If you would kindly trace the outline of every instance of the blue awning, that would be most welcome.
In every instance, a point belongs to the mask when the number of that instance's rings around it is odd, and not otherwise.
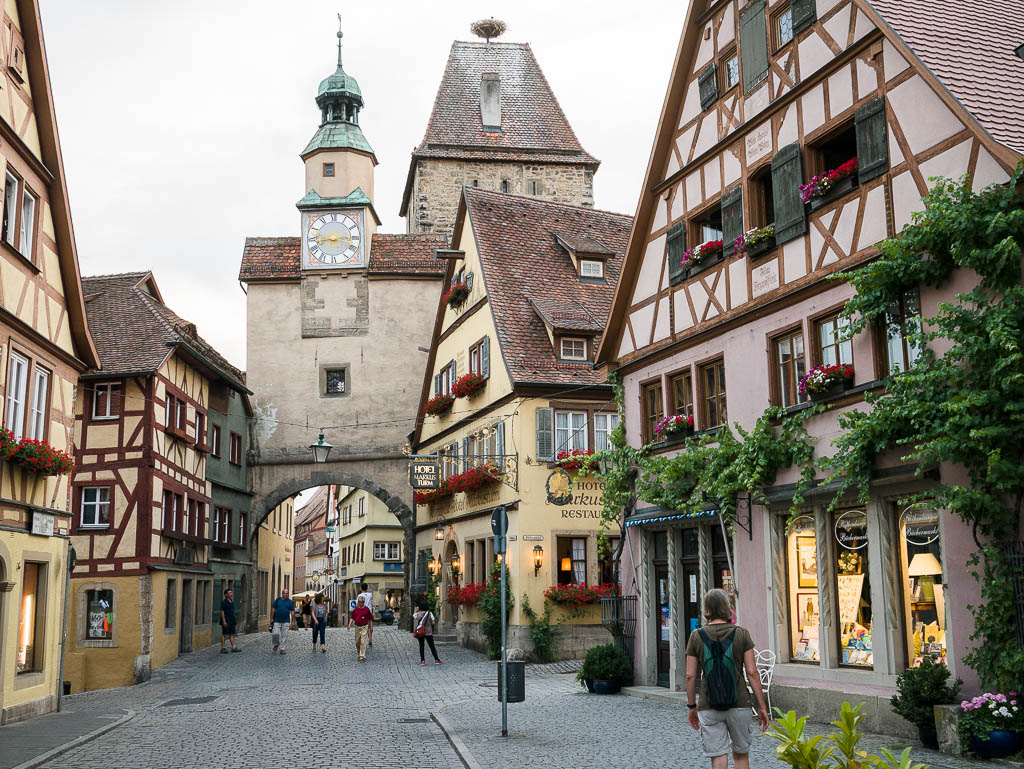
[[[681,520],[691,520],[718,516],[719,512],[717,509],[703,510],[694,512],[682,513],[667,511],[656,509],[655,511],[638,513],[625,521],[625,527],[648,525]]]

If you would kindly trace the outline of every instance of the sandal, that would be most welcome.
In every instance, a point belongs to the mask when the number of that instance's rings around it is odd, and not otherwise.
[[[228,653],[228,651],[227,649],[222,647],[220,650],[220,653]]]

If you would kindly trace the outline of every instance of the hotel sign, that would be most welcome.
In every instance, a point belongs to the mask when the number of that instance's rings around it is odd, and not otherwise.
[[[439,486],[439,467],[437,461],[417,460],[411,460],[409,470],[409,481],[412,488],[418,490],[437,489]]]

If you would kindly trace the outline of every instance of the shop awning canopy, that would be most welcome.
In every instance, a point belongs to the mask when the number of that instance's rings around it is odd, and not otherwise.
[[[658,507],[640,509],[639,511],[625,520],[625,527],[649,525],[681,520],[688,520],[712,517],[716,517],[720,514],[718,509],[712,509],[689,512],[668,511]]]

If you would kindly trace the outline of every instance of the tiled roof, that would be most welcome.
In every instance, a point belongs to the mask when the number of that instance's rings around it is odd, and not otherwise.
[[[320,555],[327,555],[328,543],[326,538],[321,542],[319,542],[309,549],[306,554],[308,558]]]
[[[953,95],[998,142],[1024,153],[1024,62],[1014,54],[1014,49],[1024,43],[1024,0],[974,0],[966,3],[955,0],[869,0],[871,5]]]
[[[102,373],[119,374],[156,372],[176,345],[183,345],[202,358],[236,389],[246,392],[243,373],[233,366],[196,332],[195,325],[179,317],[164,304],[151,272],[136,272],[82,278],[88,320],[100,359]]]
[[[321,486],[316,488],[315,492],[304,505],[295,511],[294,527],[306,524],[320,516],[326,516],[329,493],[329,486]]]
[[[632,222],[631,216],[470,188],[465,189],[465,199],[482,266],[482,274],[495,319],[501,351],[514,382],[581,385],[602,383],[604,378],[587,363],[560,362],[555,355],[541,314],[557,328],[585,326],[582,330],[597,333],[604,327],[619,276]],[[599,241],[615,252],[605,263],[606,282],[581,282],[570,257],[556,239],[556,235]]]
[[[569,249],[578,254],[605,255],[611,255],[615,252],[602,243],[594,239],[572,233],[555,233],[556,237]]]
[[[369,262],[369,274],[414,274],[443,276],[445,264],[434,257],[434,249],[447,246],[447,237],[435,233],[415,234],[388,234],[376,233],[372,237]],[[246,239],[239,276],[239,280],[249,282],[265,280],[300,280],[302,275],[301,266],[300,243],[299,237],[257,238],[251,237]]]

